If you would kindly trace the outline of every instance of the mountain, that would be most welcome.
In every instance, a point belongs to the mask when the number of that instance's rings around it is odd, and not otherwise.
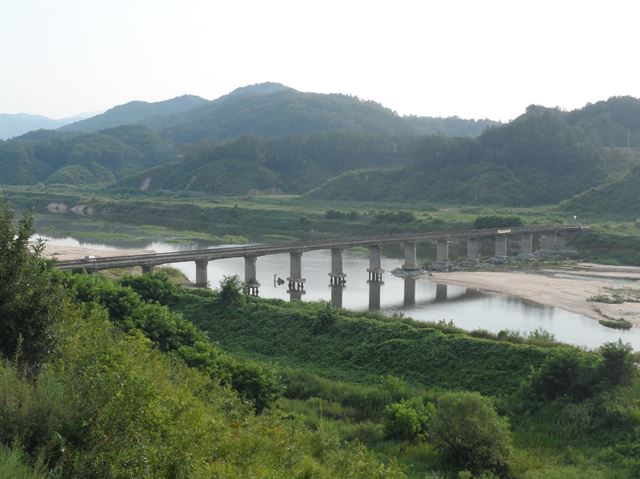
[[[309,193],[311,197],[344,200],[430,201],[514,205],[530,205],[555,203],[606,181],[607,175],[602,155],[590,141],[583,129],[568,123],[563,113],[556,110],[530,106],[527,113],[508,124],[490,128],[476,139],[458,139],[439,137],[425,137],[421,146],[416,150],[414,163],[408,167],[388,169],[370,169],[349,172],[327,181]]]
[[[310,135],[322,133],[353,132],[368,134],[415,135],[435,133],[459,136],[477,136],[489,125],[496,124],[489,120],[467,120],[458,118],[402,117],[391,110],[371,101],[364,101],[352,96],[336,94],[303,93],[278,83],[269,82],[239,88],[213,101],[209,101],[193,96],[184,96],[156,103],[132,102],[115,107],[100,115],[65,126],[62,131],[84,131],[89,132],[124,124],[142,124],[177,145],[193,143],[204,140],[220,140],[234,138],[247,134],[270,138],[294,135]]]
[[[140,126],[122,126],[90,134],[40,130],[28,133],[20,137],[6,141],[0,141],[0,184],[21,184],[52,183],[77,184],[107,182],[171,160],[175,157],[171,146],[148,129]]]
[[[569,123],[583,128],[589,135],[594,142],[603,148],[640,148],[640,99],[626,96],[612,97],[605,101],[600,101],[593,104],[588,104],[582,108],[566,113],[565,117]]]
[[[30,131],[41,129],[55,129],[79,120],[84,117],[77,116],[60,119],[52,119],[45,116],[21,113],[15,114],[10,114],[0,113],[0,141],[19,136]]]
[[[94,132],[108,128],[119,126],[139,123],[143,120],[151,117],[158,116],[170,115],[190,110],[197,107],[208,103],[208,100],[192,95],[185,95],[171,99],[152,103],[141,101],[134,101],[114,107],[99,115],[69,124],[61,128],[62,131],[71,131]]]
[[[366,135],[359,133],[329,133],[273,139],[244,136],[236,140],[214,143],[200,143],[186,149],[183,162],[165,165],[124,178],[112,186],[117,191],[151,191],[155,190],[196,191],[220,195],[242,195],[257,191],[280,191],[307,194],[315,199],[416,202],[421,201],[518,205],[531,205],[555,203],[607,181],[604,158],[582,129],[567,122],[563,113],[557,110],[531,106],[525,114],[507,125],[491,127],[477,138],[452,138],[441,136]]]
[[[193,143],[206,139],[228,139],[247,134],[270,138],[298,135],[308,135],[343,132],[368,134],[407,135],[438,133],[449,135],[461,133],[465,135],[477,136],[489,125],[495,123],[488,120],[465,120],[457,118],[429,118],[403,117],[375,102],[361,100],[356,97],[339,94],[325,94],[301,92],[277,83],[267,83],[240,88],[203,106],[178,114],[146,119],[141,123],[177,144]]]

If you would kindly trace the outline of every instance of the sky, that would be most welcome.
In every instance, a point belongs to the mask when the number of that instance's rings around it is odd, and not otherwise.
[[[636,0],[421,0],[366,1],[352,0],[255,0],[0,0],[0,113],[25,112],[59,118],[86,112],[98,112],[132,100],[158,101],[189,93],[212,100],[241,86],[268,81],[279,82],[301,91],[348,94],[380,103],[402,115],[453,116],[507,121],[521,115],[530,103],[570,110],[616,95],[640,96],[640,2]]]

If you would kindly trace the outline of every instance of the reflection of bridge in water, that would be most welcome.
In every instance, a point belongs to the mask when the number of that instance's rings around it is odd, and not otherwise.
[[[437,283],[436,288],[435,297],[421,301],[417,305],[424,306],[431,304],[442,303],[452,303],[470,301],[485,296],[480,290],[471,288],[465,289],[462,293],[452,296],[448,296],[448,285]],[[389,309],[400,309],[416,305],[416,279],[414,278],[404,278],[404,295],[402,303],[397,303],[386,306]],[[369,310],[381,310],[381,288],[384,283],[380,281],[369,281]],[[344,285],[331,285],[331,303],[335,306],[342,307],[343,291]]]
[[[457,241],[466,241],[466,262],[476,262],[480,258],[480,240],[491,240],[493,244],[493,259],[506,262],[509,251],[509,242],[513,240],[518,246],[518,256],[528,257],[534,254],[534,237],[538,237],[538,243],[544,244],[547,249],[560,248],[566,243],[567,236],[581,232],[585,228],[578,226],[547,225],[524,227],[459,230],[365,237],[348,239],[311,241],[274,245],[237,246],[174,252],[91,258],[56,262],[56,266],[61,269],[83,268],[90,272],[106,269],[139,266],[147,273],[159,265],[194,261],[196,265],[195,285],[202,287],[208,286],[207,269],[209,261],[226,258],[244,258],[244,288],[247,293],[257,295],[260,286],[256,273],[257,258],[261,256],[288,253],[290,257],[290,274],[287,280],[292,300],[300,299],[304,293],[305,280],[302,276],[302,256],[304,252],[316,250],[331,250],[331,261],[329,277],[332,288],[331,297],[334,304],[342,304],[342,288],[346,282],[346,274],[343,270],[343,249],[351,247],[367,247],[369,251],[369,263],[370,305],[372,310],[380,307],[380,290],[384,271],[381,267],[381,250],[384,245],[402,244],[404,251],[403,270],[415,271],[420,269],[417,258],[417,244],[425,242],[436,242],[436,265],[441,268],[450,264],[449,243]],[[405,304],[415,304],[415,280],[405,280]]]

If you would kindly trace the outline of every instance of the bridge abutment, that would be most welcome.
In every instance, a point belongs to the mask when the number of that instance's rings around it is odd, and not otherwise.
[[[148,274],[153,272],[154,270],[154,265],[143,265],[141,266],[142,272],[142,274]]]
[[[330,281],[330,285],[344,285],[346,282],[346,275],[343,271],[343,248],[331,248],[331,272],[329,273]]]

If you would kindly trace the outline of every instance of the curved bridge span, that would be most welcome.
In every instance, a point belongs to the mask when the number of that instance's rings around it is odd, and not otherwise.
[[[240,257],[245,258],[245,288],[248,293],[257,294],[259,285],[256,279],[256,259],[261,256],[288,253],[292,256],[289,283],[290,289],[303,289],[305,279],[301,277],[301,259],[303,252],[308,251],[328,249],[332,251],[330,279],[332,284],[344,284],[346,275],[342,271],[342,249],[357,246],[368,247],[370,254],[369,278],[373,281],[381,281],[383,271],[380,267],[381,249],[384,245],[399,244],[404,245],[404,269],[409,270],[419,269],[416,256],[417,243],[428,242],[437,242],[437,263],[445,265],[449,263],[449,242],[467,241],[467,261],[477,261],[479,253],[479,240],[487,238],[493,239],[495,247],[494,258],[506,260],[508,243],[511,238],[518,238],[520,246],[520,256],[533,255],[533,235],[541,235],[552,239],[552,244],[560,244],[564,242],[563,238],[587,230],[581,226],[545,225],[523,227],[457,230],[325,240],[295,242],[272,245],[235,246],[164,253],[155,253],[89,258],[76,260],[58,261],[55,266],[61,269],[84,268],[88,271],[96,271],[105,269],[140,266],[147,272],[159,265],[194,261],[196,265],[196,286],[207,286],[207,262],[218,259]]]

